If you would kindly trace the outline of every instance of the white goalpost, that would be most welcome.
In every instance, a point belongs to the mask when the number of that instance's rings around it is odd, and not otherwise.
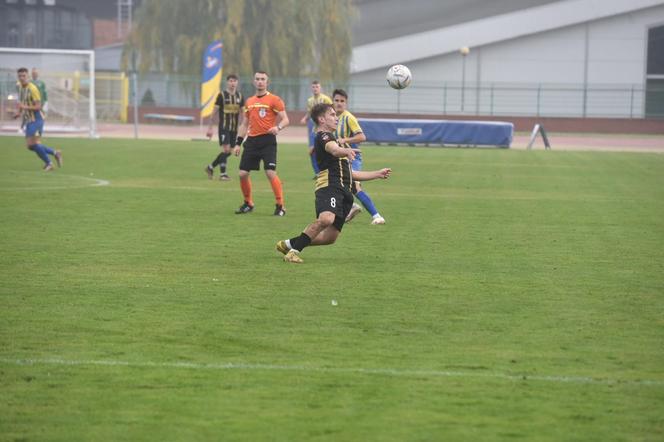
[[[94,51],[84,50],[34,49],[28,48],[0,48],[0,132],[15,132],[19,130],[19,123],[12,119],[16,108],[17,91],[17,68],[24,67],[29,69],[36,68],[39,72],[39,79],[45,82],[48,107],[46,114],[45,132],[86,133],[92,138],[96,138],[95,61]]]

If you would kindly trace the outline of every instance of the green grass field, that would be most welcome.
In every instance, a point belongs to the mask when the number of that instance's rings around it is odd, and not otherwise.
[[[618,153],[379,147],[365,146],[365,168],[393,167],[393,178],[365,185],[388,223],[371,227],[366,211],[345,228],[336,245],[305,249],[303,266],[284,263],[274,248],[276,241],[296,235],[314,218],[312,175],[304,145],[281,145],[279,170],[286,194],[287,217],[273,217],[273,195],[262,172],[252,174],[257,210],[241,217],[232,213],[242,202],[238,182],[207,181],[202,169],[218,151],[214,142],[52,139],[46,143],[65,151],[65,168],[42,174],[38,157],[24,149],[22,138],[0,138],[0,441],[70,440],[483,441],[497,440],[664,441],[664,155]]]

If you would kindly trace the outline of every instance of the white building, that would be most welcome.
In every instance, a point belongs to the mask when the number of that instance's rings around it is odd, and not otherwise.
[[[664,0],[464,0],[412,0],[408,2],[392,0],[358,0],[360,15],[356,28],[351,68],[351,88],[357,104],[368,103],[363,111],[448,113],[476,115],[519,115],[625,117],[664,116]],[[395,63],[407,64],[413,73],[413,86],[400,93],[385,96],[383,87],[386,69]],[[459,52],[462,46],[471,49],[466,57]]]

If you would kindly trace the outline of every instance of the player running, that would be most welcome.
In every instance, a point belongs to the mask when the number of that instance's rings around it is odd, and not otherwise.
[[[34,152],[44,163],[43,170],[48,172],[54,168],[49,155],[54,157],[58,166],[61,167],[63,163],[62,154],[60,150],[55,150],[40,143],[43,130],[44,122],[44,117],[42,112],[41,97],[39,90],[30,80],[27,68],[23,67],[17,70],[19,86],[19,98],[17,106],[17,111],[14,118],[22,117],[22,125],[25,129],[26,148]]]
[[[363,132],[355,116],[348,111],[348,94],[342,89],[335,89],[333,93],[334,106],[339,119],[335,134],[338,140],[341,145],[347,145],[354,149],[358,149],[358,143],[365,141],[366,137]],[[359,182],[356,182],[354,191],[357,197],[372,217],[371,225],[380,225],[385,224],[385,220],[380,214],[368,194],[364,192]],[[351,165],[354,171],[362,171],[362,153],[358,150]],[[358,204],[354,203],[352,208],[348,214],[346,222],[350,222],[362,209]]]
[[[299,256],[303,249],[311,245],[325,245],[334,243],[339,235],[353,203],[352,187],[355,180],[362,181],[389,177],[391,173],[390,167],[374,171],[358,171],[352,170],[350,164],[355,158],[359,151],[339,144],[334,134],[338,121],[336,113],[333,106],[328,104],[318,104],[313,107],[311,113],[312,118],[319,129],[314,144],[318,165],[320,170],[316,181],[315,200],[317,219],[309,225],[305,229],[300,235],[287,240],[279,241],[276,246],[277,250],[285,255],[284,261],[294,263],[302,263],[303,259]]]

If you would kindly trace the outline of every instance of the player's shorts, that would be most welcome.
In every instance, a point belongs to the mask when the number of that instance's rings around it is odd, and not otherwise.
[[[277,143],[276,136],[269,134],[265,134],[253,137],[248,137],[244,143],[244,147],[240,162],[239,169],[247,171],[254,170],[260,170],[260,162],[263,161],[263,170],[276,170],[277,160]]]
[[[231,131],[224,129],[219,125],[218,131],[219,145],[222,146],[227,144],[233,147],[237,138],[237,131]]]
[[[310,117],[309,119],[308,117],[307,123],[307,127],[308,139],[309,143],[308,145],[309,147],[313,147],[315,143],[315,140],[316,134],[313,122]]]
[[[346,218],[352,207],[354,199],[352,194],[346,190],[336,187],[325,187],[315,191],[315,200],[316,214],[317,218],[322,212],[333,212],[335,215],[335,219],[333,225],[337,230],[341,231]]]
[[[44,120],[35,120],[37,121],[28,122],[25,127],[25,137],[42,136],[43,130]]]

